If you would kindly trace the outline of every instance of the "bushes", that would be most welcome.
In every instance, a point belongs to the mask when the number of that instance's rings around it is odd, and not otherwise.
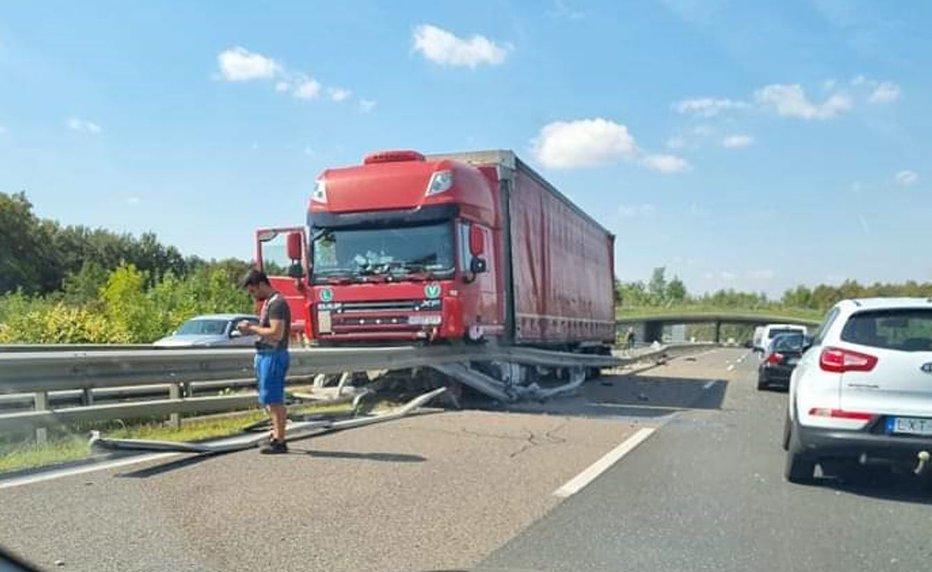
[[[149,343],[167,334],[187,319],[199,314],[229,312],[249,312],[253,307],[248,295],[236,285],[240,268],[246,267],[245,263],[227,261],[220,263],[206,264],[182,279],[170,273],[157,280],[130,264],[124,264],[103,276],[99,268],[85,268],[66,279],[66,291],[54,293],[44,298],[25,295],[19,292],[0,297],[0,343]],[[93,287],[99,288],[96,297],[92,297]]]
[[[0,343],[39,343],[52,344],[75,343],[127,343],[131,341],[127,332],[114,329],[110,327],[106,318],[102,315],[83,308],[70,307],[61,302],[53,305],[23,313],[14,314],[0,324]]]

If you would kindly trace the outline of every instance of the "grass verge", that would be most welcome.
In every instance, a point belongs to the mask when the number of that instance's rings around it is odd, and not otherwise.
[[[145,439],[169,441],[197,441],[234,435],[241,432],[243,427],[267,418],[267,414],[261,408],[247,411],[207,417],[196,417],[183,420],[181,428],[177,429],[166,426],[164,422],[152,421],[140,424],[123,426],[114,424],[98,425],[93,428],[102,430],[108,437],[131,439]],[[93,456],[88,446],[87,431],[82,429],[70,434],[60,434],[49,439],[46,444],[26,443],[14,443],[0,444],[0,473],[35,468],[87,459]],[[289,414],[337,413],[350,410],[349,404],[337,404],[317,405],[310,404],[288,407]]]

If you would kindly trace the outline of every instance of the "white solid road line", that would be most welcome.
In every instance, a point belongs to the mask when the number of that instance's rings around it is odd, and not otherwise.
[[[180,455],[182,453],[167,452],[138,456],[106,462],[98,463],[75,467],[38,473],[17,478],[0,481],[0,490],[33,484],[97,471],[122,467],[154,460],[166,459]]]
[[[726,368],[728,372],[729,371],[733,371],[735,369],[735,365],[733,364],[731,365],[730,365]]]
[[[710,380],[704,384],[702,388],[703,390],[707,390],[717,383],[717,380]]]
[[[576,493],[585,487],[602,473],[652,435],[657,430],[653,428],[642,428],[605,455],[558,489],[552,494],[557,497],[566,498]]]

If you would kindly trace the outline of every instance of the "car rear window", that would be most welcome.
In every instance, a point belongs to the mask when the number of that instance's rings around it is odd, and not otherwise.
[[[775,338],[780,335],[789,334],[802,334],[801,330],[797,329],[787,328],[781,329],[771,329],[769,332],[769,338],[771,339]]]
[[[774,339],[773,344],[774,351],[798,351],[802,349],[803,341],[803,335],[797,331],[796,333],[790,334],[782,335]]]
[[[851,316],[846,323],[841,334],[841,340],[849,342],[874,347],[904,351],[932,351],[932,310],[922,309],[903,309],[901,310],[876,310],[860,312]]]

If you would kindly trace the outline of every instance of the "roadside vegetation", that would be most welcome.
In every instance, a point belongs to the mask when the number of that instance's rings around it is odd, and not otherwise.
[[[7,195],[0,193],[0,343],[147,343],[164,336],[190,317],[203,313],[251,311],[252,303],[236,283],[250,265],[241,260],[206,261],[196,257],[183,257],[177,249],[160,244],[154,234],[148,233],[140,237],[77,226],[63,227],[56,222],[37,218],[24,194]]]
[[[763,293],[753,293],[724,289],[712,293],[690,294],[683,282],[676,276],[667,280],[665,267],[655,268],[649,281],[616,282],[617,317],[658,315],[674,313],[711,313],[754,314],[772,316],[780,316],[819,321],[830,307],[841,299],[881,296],[903,296],[932,297],[932,283],[909,281],[901,284],[881,283],[863,285],[853,280],[847,280],[837,286],[821,284],[811,288],[803,285],[785,291],[779,299],[770,299]]]

